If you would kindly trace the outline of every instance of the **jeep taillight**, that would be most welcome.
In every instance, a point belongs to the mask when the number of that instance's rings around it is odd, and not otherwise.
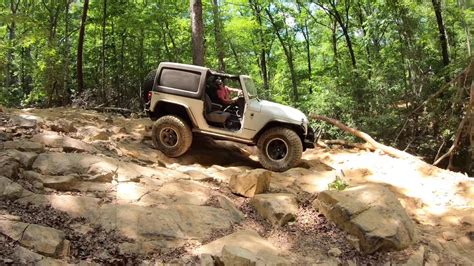
[[[152,95],[152,91],[149,91],[147,95],[148,102],[149,101],[151,101]]]

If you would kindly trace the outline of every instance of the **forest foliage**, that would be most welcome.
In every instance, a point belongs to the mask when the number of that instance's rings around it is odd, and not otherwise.
[[[251,74],[258,85],[260,97],[295,106],[305,111],[333,117],[367,132],[383,142],[422,156],[432,162],[451,146],[458,126],[467,112],[472,75],[472,44],[471,35],[474,28],[474,7],[466,0],[317,0],[279,1],[257,0],[202,0],[202,13],[204,32],[204,65],[229,73]],[[0,6],[0,104],[13,107],[66,105],[72,102],[139,109],[143,107],[143,93],[142,84],[144,77],[162,61],[193,63],[190,6],[189,1],[143,0],[130,1],[126,0],[1,0]],[[326,137],[338,138],[340,133],[331,127],[320,125]],[[425,100],[444,87],[444,91],[428,102]],[[78,64],[78,50],[82,51],[82,63]],[[83,42],[80,37],[82,23],[84,27]],[[458,154],[466,153],[468,149],[459,149]],[[83,72],[83,78],[79,78],[78,72]],[[460,156],[461,161],[470,156]]]

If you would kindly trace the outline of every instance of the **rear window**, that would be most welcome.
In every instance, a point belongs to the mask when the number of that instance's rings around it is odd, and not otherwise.
[[[168,68],[164,68],[161,72],[159,84],[163,86],[183,90],[193,92],[197,92],[198,90],[200,79],[200,73],[191,72],[187,71],[182,71]]]

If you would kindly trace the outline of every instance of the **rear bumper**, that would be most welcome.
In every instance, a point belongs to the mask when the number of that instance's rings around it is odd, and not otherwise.
[[[307,134],[303,140],[303,147],[305,151],[308,148],[315,148],[315,144],[314,144],[316,141],[314,131],[311,127],[308,127],[308,131]]]

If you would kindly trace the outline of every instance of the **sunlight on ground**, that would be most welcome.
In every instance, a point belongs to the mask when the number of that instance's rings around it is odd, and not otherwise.
[[[357,153],[352,153],[344,151],[336,152],[332,151],[328,152],[321,150],[316,150],[312,152],[305,154],[305,158],[310,160],[318,159],[336,168],[342,169],[345,174],[344,179],[353,185],[369,182],[380,183],[390,185],[392,190],[412,199],[420,201],[415,204],[421,207],[414,212],[418,216],[432,216],[439,217],[451,211],[458,210],[464,211],[472,207],[474,197],[473,188],[474,180],[464,175],[443,170],[419,161],[414,161],[397,159],[375,153],[361,151]],[[459,193],[460,188],[464,188],[464,193]]]

